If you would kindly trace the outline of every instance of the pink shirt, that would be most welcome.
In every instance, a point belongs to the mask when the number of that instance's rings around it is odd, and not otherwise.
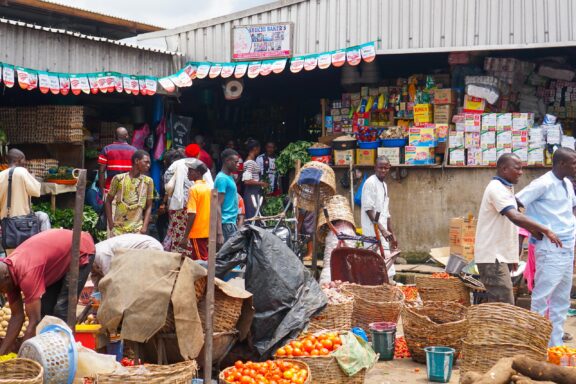
[[[27,304],[42,297],[47,287],[57,282],[65,276],[70,266],[72,242],[72,231],[64,229],[52,229],[35,235],[20,245],[3,262],[7,264],[16,289],[8,294],[9,303],[13,303],[17,301],[21,292]],[[92,237],[87,232],[82,232],[80,246],[80,266],[89,264],[89,255],[95,254],[95,247]]]

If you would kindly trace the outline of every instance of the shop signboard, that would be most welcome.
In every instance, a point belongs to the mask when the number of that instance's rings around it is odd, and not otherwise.
[[[279,23],[262,24],[238,26],[232,27],[232,51],[231,53],[233,61],[245,61],[292,57],[293,53],[293,23],[289,22],[283,22]]]

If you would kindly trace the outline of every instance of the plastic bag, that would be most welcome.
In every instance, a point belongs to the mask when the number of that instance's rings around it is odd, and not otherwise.
[[[359,337],[351,332],[347,332],[346,334],[341,335],[342,346],[336,350],[333,354],[342,370],[349,376],[353,376],[363,369],[369,369],[374,366],[379,356],[374,351],[368,342]]]
[[[357,206],[361,207],[362,192],[364,184],[367,179],[367,175],[365,173],[361,182],[362,183],[360,183],[354,196],[354,202]]]
[[[77,343],[78,353],[78,361],[76,374],[74,379],[74,383],[83,383],[83,377],[95,377],[99,374],[111,373],[122,366],[118,363],[113,355],[101,354],[95,352],[82,346],[81,343]]]
[[[280,238],[262,228],[249,225],[243,228],[227,241],[217,255],[216,264],[216,274],[220,279],[238,265],[246,265],[245,278],[245,289],[253,294],[253,301],[256,312],[251,327],[252,343],[260,355],[267,356],[290,339],[296,338],[307,325],[310,319],[324,309],[327,303],[327,298],[316,281],[298,258]]]

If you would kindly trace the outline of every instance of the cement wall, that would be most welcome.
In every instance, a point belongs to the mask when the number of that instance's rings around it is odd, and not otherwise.
[[[448,223],[450,218],[465,215],[471,211],[476,217],[485,187],[495,173],[495,169],[464,169],[460,168],[430,169],[423,168],[417,169],[408,169],[406,178],[399,180],[395,180],[388,176],[387,181],[390,198],[390,207],[393,227],[397,236],[401,250],[408,252],[428,252],[430,248],[448,246]],[[515,190],[519,191],[531,181],[546,172],[546,169],[537,169],[527,168]],[[350,197],[350,191],[342,189],[338,183],[338,193]],[[336,169],[336,180],[340,179],[345,171],[341,169]],[[359,209],[356,208],[355,217],[358,226],[360,222]],[[366,169],[367,174],[373,174],[372,170]]]

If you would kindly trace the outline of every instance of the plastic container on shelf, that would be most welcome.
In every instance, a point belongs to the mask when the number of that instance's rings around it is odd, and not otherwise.
[[[402,147],[406,146],[407,142],[407,138],[404,138],[400,139],[382,139],[381,141],[382,147]]]
[[[359,141],[357,143],[358,148],[361,149],[377,149],[380,145],[380,140],[376,140],[376,141],[369,142],[365,142]]]
[[[312,148],[312,147],[307,150],[310,156],[314,157],[327,156],[331,155],[332,150],[333,149],[329,147],[321,148]]]
[[[355,149],[357,144],[357,139],[339,140],[336,139],[332,141],[332,148],[336,150],[342,150]]]

